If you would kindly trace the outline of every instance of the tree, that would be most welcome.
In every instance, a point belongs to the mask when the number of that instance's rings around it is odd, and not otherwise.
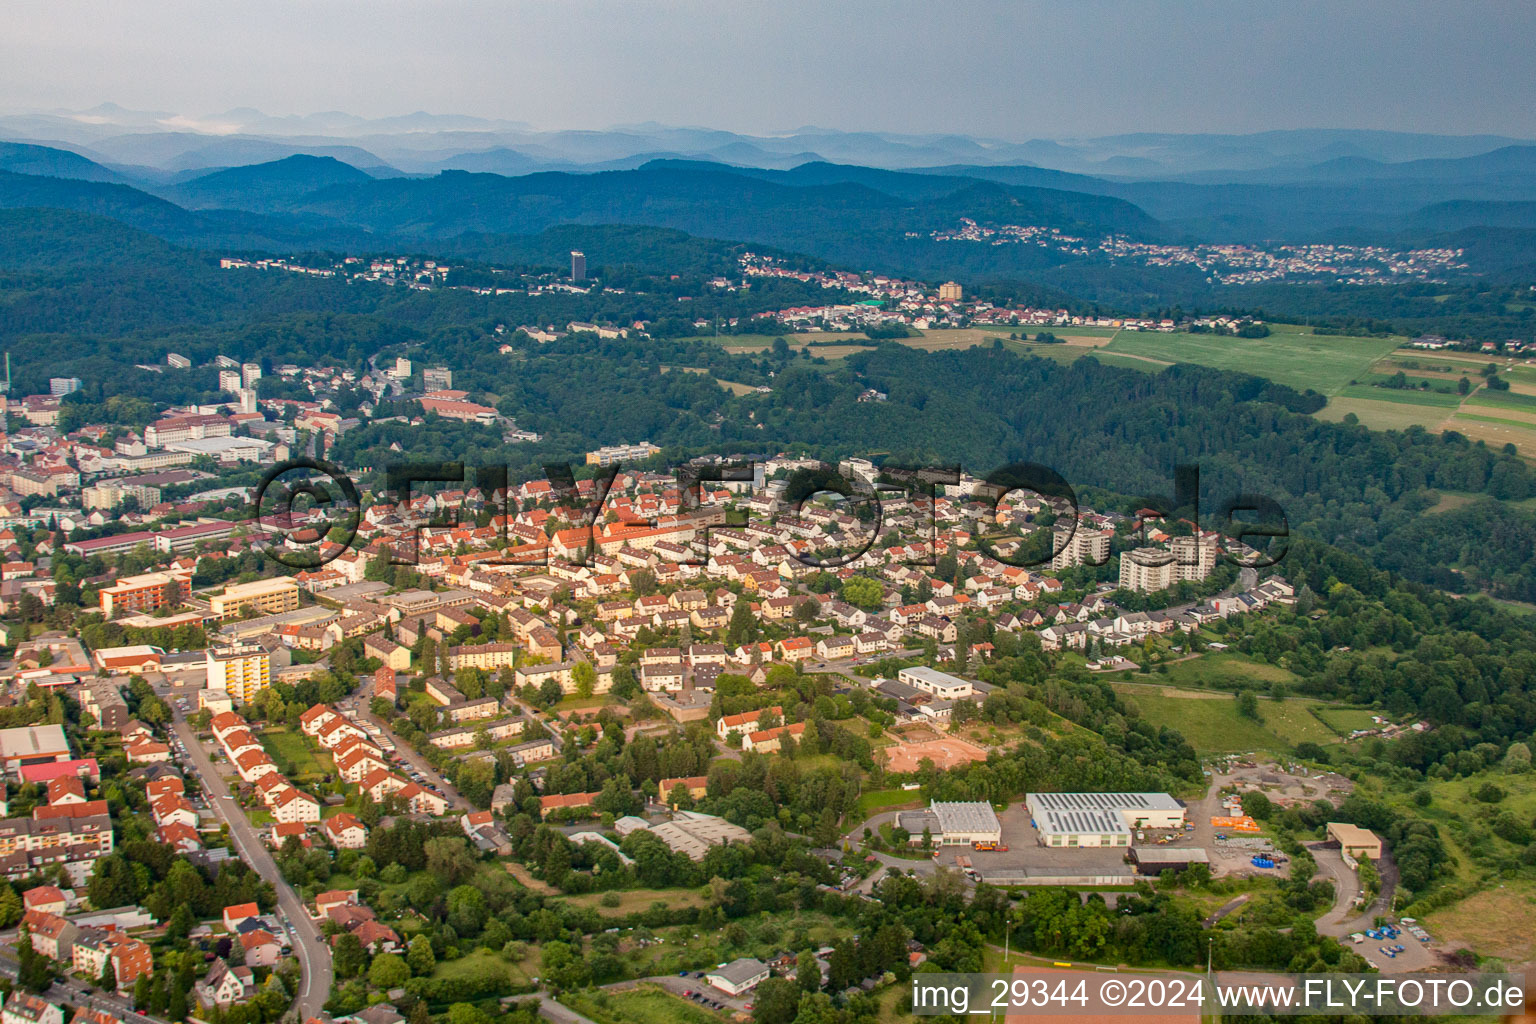
[[[791,1024],[797,1013],[801,993],[797,985],[789,979],[775,977],[764,980],[754,994],[753,1021],[757,1024]]]
[[[821,973],[819,964],[812,950],[807,949],[800,952],[796,961],[796,981],[799,988],[804,992],[810,993],[820,991],[821,985]]]
[[[560,701],[564,695],[562,686],[557,679],[551,677],[544,680],[539,689],[540,700],[544,707],[552,707]]]
[[[20,897],[11,885],[7,884],[0,886],[0,928],[10,928],[20,921],[24,912],[24,907]]]
[[[35,950],[30,935],[30,929],[24,924],[19,931],[16,949],[19,968],[18,973],[18,981],[24,988],[40,993],[46,990],[52,985],[54,978],[54,970],[48,958]]]
[[[117,983],[115,967],[113,959],[109,956],[103,958],[103,965],[97,981],[97,986],[105,991],[112,992],[116,991]]]
[[[1503,763],[1505,771],[1515,774],[1529,771],[1532,764],[1532,754],[1527,744],[1522,742],[1516,742],[1511,744],[1504,756]]]
[[[551,941],[544,945],[541,958],[543,981],[557,989],[577,989],[589,984],[591,977],[589,965],[578,947],[562,941]]]
[[[333,950],[332,959],[336,974],[342,978],[351,978],[360,974],[365,962],[365,953],[361,943],[357,936],[351,933],[343,933],[336,940]]]
[[[1238,714],[1255,721],[1262,721],[1256,696],[1249,690],[1242,690],[1236,696],[1236,701]]]
[[[413,975],[423,977],[431,975],[435,969],[436,959],[430,940],[426,934],[418,933],[410,942],[406,956],[407,963]]]
[[[423,847],[427,872],[450,884],[455,884],[473,874],[477,863],[463,838],[449,836],[438,836],[426,841]]]
[[[882,589],[876,580],[854,575],[844,582],[841,589],[841,595],[844,601],[859,608],[866,610],[878,609],[882,602]]]
[[[573,669],[572,673],[577,695],[583,698],[592,697],[596,683],[596,671],[591,663],[583,660],[578,662]]]
[[[382,953],[375,957],[370,967],[368,976],[370,984],[376,988],[386,991],[390,989],[403,986],[411,975],[411,971],[404,957],[393,953]]]
[[[731,645],[738,646],[749,642],[757,636],[757,623],[747,602],[739,599],[735,604],[726,630],[726,642]]]

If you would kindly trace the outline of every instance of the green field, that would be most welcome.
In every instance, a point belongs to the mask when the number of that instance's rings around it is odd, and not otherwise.
[[[1482,423],[1496,424],[1510,427],[1532,429],[1536,429],[1536,424],[1528,421],[1512,419],[1504,417],[1490,416],[1461,411],[1457,413],[1454,419]]]
[[[1484,388],[1479,390],[1467,399],[1467,405],[1515,409],[1536,412],[1536,397],[1512,391],[1497,391]]]
[[[915,790],[888,789],[865,792],[860,795],[855,816],[861,822],[884,810],[909,804],[922,804],[921,791]]]
[[[1154,684],[1114,683],[1116,691],[1130,698],[1147,721],[1156,726],[1176,729],[1200,754],[1257,750],[1288,752],[1298,743],[1308,741],[1323,744],[1337,741],[1337,736],[1312,715],[1311,710],[1318,702],[1295,697],[1278,702],[1260,697],[1259,708],[1263,723],[1238,715],[1235,699],[1217,695],[1170,696],[1160,692]]]
[[[1297,682],[1297,677],[1287,669],[1274,665],[1258,662],[1234,651],[1207,653],[1195,658],[1170,664],[1165,675],[1160,673],[1158,681],[1170,686],[1235,690],[1241,688],[1267,689],[1271,683],[1280,682],[1289,685]]]
[[[642,985],[632,989],[585,992],[563,996],[561,1001],[599,1024],[720,1024],[721,1017],[653,985]]]
[[[1120,332],[1108,346],[1106,351],[1173,362],[1185,362],[1259,375],[1299,389],[1311,388],[1326,395],[1338,394],[1353,379],[1366,378],[1372,365],[1402,342],[1397,338],[1368,338],[1312,335],[1308,328],[1272,324],[1270,337],[1253,339],[1207,334]]]
[[[1371,398],[1332,396],[1326,407],[1315,414],[1318,419],[1333,422],[1342,422],[1346,415],[1353,414],[1362,425],[1377,430],[1403,430],[1415,425],[1430,427],[1436,424],[1442,418],[1440,413],[1429,411],[1428,407],[1381,401]]]
[[[1338,393],[1339,397],[1408,405],[1451,409],[1461,404],[1461,396],[1453,393],[1412,389],[1400,389],[1370,386],[1365,384],[1345,385]]]
[[[1323,707],[1318,709],[1317,714],[1329,726],[1342,735],[1346,735],[1355,730],[1374,728],[1372,717],[1375,712],[1365,709]]]
[[[524,970],[503,958],[500,954],[484,949],[477,949],[470,954],[453,960],[439,961],[432,973],[432,978],[451,980],[478,977],[483,973],[494,972],[505,974],[509,988],[529,983],[530,979]]]
[[[620,917],[650,908],[654,903],[661,902],[672,908],[702,906],[706,900],[700,891],[695,889],[637,889],[618,892],[620,902],[618,907],[607,907],[601,902],[606,893],[590,893],[562,898],[561,902],[580,907],[594,909],[601,915]]]
[[[318,777],[332,774],[335,766],[329,757],[321,754],[302,733],[281,729],[266,728],[260,735],[262,743],[282,772],[292,780],[297,781],[307,777]]]

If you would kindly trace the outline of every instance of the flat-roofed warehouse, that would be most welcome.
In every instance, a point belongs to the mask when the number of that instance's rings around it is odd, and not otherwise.
[[[986,802],[935,802],[925,811],[903,812],[898,815],[897,823],[911,834],[914,840],[920,841],[922,832],[927,829],[933,842],[943,845],[968,845],[974,842],[1001,842],[1002,825],[991,805]]]
[[[1364,857],[1374,860],[1380,860],[1382,855],[1382,840],[1373,832],[1350,823],[1330,822],[1326,826],[1326,833],[1329,840],[1337,842],[1343,851],[1355,858]]]
[[[1171,847],[1144,846],[1131,848],[1129,855],[1141,875],[1157,876],[1166,870],[1179,871],[1187,870],[1193,864],[1209,864],[1209,858],[1205,849],[1198,847]]]
[[[1131,830],[1140,828],[1171,829],[1182,828],[1185,820],[1185,807],[1166,793],[1030,793],[1025,800],[1042,846],[1067,847],[1131,846]]]

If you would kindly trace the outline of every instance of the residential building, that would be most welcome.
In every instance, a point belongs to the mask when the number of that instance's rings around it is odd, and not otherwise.
[[[258,644],[242,644],[207,649],[205,653],[208,689],[224,690],[238,707],[247,704],[271,684],[270,654]]]
[[[209,614],[222,620],[235,619],[249,611],[262,615],[270,615],[294,610],[299,607],[298,583],[291,577],[280,576],[226,587],[224,593],[209,598]]]

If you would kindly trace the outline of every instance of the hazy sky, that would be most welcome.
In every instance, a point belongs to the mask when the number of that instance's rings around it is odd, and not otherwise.
[[[422,110],[521,120],[542,128],[596,128],[647,121],[764,133],[804,126],[915,132],[947,131],[1014,139],[1089,135],[1129,130],[1230,131],[1326,126],[1536,136],[1536,3],[1436,0],[1170,0],[1166,2],[991,0],[713,0],[318,0],[232,3],[214,0],[5,0],[0,37],[0,109],[91,107],[101,102],[201,116],[247,105],[275,115],[337,110],[378,117]]]

